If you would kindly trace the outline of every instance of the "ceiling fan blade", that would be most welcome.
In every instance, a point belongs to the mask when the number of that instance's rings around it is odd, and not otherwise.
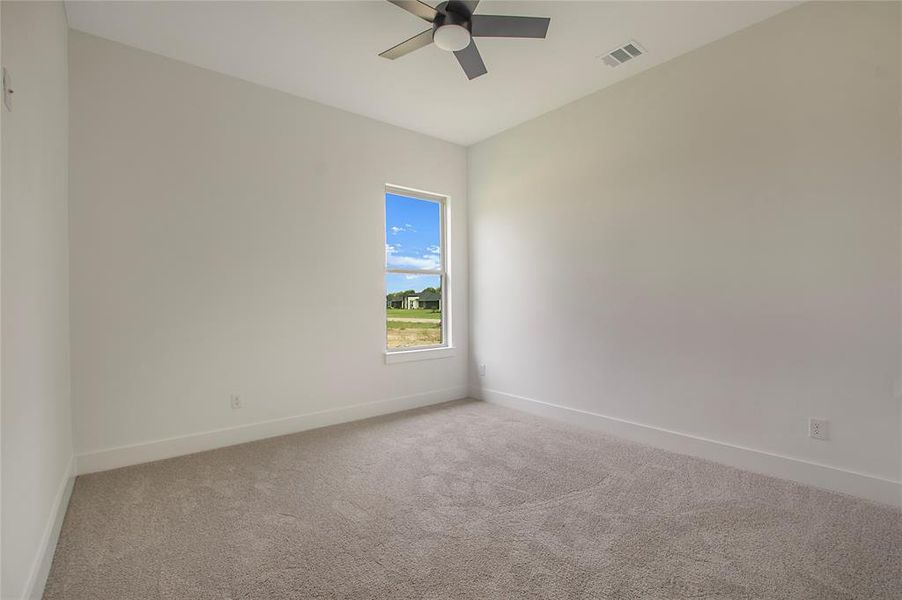
[[[526,38],[545,38],[551,18],[539,17],[507,16],[499,15],[473,15],[471,21],[473,37],[503,37]]]
[[[435,8],[418,0],[388,0],[389,2],[413,14],[418,17],[431,23],[436,17],[438,13]]]
[[[428,29],[381,53],[379,56],[393,60],[403,56],[432,43],[433,39],[433,29]]]
[[[454,53],[469,80],[471,80],[487,73],[487,70],[476,45],[475,40],[471,39],[470,43],[464,50],[456,51]]]

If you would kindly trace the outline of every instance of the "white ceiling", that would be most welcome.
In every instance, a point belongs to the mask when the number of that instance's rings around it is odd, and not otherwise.
[[[383,0],[288,2],[148,1],[138,2],[70,1],[65,4],[72,28],[460,144],[469,145],[665,61],[792,7],[798,2],[732,1],[677,2],[515,1],[482,0],[476,13],[551,16],[547,40],[477,39],[489,73],[469,82],[453,56],[432,45],[394,61],[378,57],[378,53],[427,28],[428,24]],[[616,68],[606,67],[597,57],[631,39],[639,41],[649,53]]]

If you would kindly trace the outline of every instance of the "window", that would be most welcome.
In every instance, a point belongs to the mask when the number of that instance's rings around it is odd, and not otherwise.
[[[385,188],[385,272],[386,346],[388,352],[421,349],[449,347],[448,322],[448,280],[446,268],[446,197],[389,186]]]

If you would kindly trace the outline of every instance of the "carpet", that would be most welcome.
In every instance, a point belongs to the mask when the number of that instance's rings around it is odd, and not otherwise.
[[[46,600],[215,599],[583,599],[902,599],[902,511],[881,505],[644,446],[482,402],[460,401],[77,478],[44,595]]]

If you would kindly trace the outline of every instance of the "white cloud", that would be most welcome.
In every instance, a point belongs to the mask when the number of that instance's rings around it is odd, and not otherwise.
[[[435,255],[425,255],[421,258],[406,256],[399,256],[391,254],[388,257],[388,263],[390,267],[428,270],[436,270],[440,268],[439,256]]]
[[[440,248],[434,245],[428,246],[423,254],[416,256],[409,250],[406,256],[400,254],[401,243],[396,243],[390,244],[386,243],[386,259],[388,267],[419,270],[439,270],[441,266]]]
[[[416,229],[410,224],[404,224],[404,226],[393,226],[389,228],[392,234],[395,235],[402,232],[416,232]]]

